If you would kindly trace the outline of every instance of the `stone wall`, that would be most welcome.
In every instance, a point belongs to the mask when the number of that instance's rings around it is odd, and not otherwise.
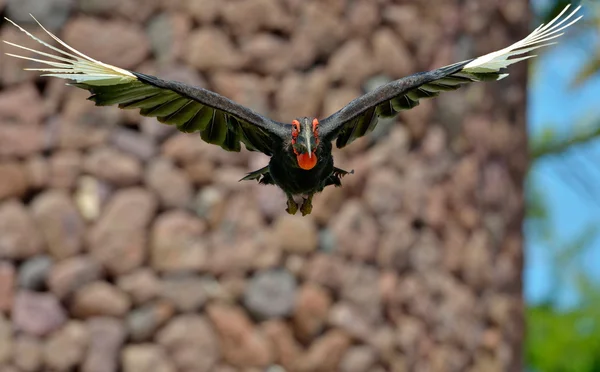
[[[429,100],[342,151],[335,150],[336,165],[356,172],[344,179],[344,188],[330,188],[315,198],[313,215],[304,218],[285,215],[285,198],[276,188],[237,180],[268,161],[261,153],[229,153],[201,141],[198,135],[177,133],[170,127],[115,107],[99,108],[86,100],[88,93],[21,69],[35,66],[3,55],[15,49],[1,44],[0,69],[0,371],[170,372],[179,371],[519,371],[523,328],[521,289],[522,243],[522,182],[527,163],[524,113],[526,65],[513,66],[510,77],[498,83],[478,84]],[[105,63],[207,87],[286,123],[304,114],[325,117],[367,89],[410,73],[435,68],[502,48],[526,35],[528,22],[527,2],[463,0],[425,1],[351,0],[0,0],[2,13],[43,36],[27,16],[30,12],[72,46]],[[0,24],[0,38],[29,46],[38,46],[5,21]]]

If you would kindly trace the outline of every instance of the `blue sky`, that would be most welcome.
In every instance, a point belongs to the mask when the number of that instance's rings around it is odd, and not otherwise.
[[[590,57],[592,49],[599,45],[597,31],[591,31],[568,39],[568,29],[560,43],[550,48],[532,62],[529,87],[528,122],[530,137],[539,134],[544,128],[551,127],[559,133],[570,132],[574,125],[580,125],[587,119],[594,117],[600,118],[600,76],[596,75],[588,83],[576,88],[569,87],[577,72]],[[594,195],[600,197],[600,140],[582,147],[575,152],[574,162],[567,162],[559,158],[549,158],[537,163],[532,169],[533,182],[543,189],[551,217],[552,230],[556,236],[555,244],[571,242],[585,229],[592,224],[600,225],[600,201],[592,202],[589,196],[566,178],[572,177],[572,171],[587,179]],[[551,250],[545,243],[528,232],[527,227],[525,231],[526,245],[526,264],[524,272],[525,298],[530,304],[545,299],[551,290],[550,286],[554,275]],[[595,241],[588,246],[578,261],[588,274],[600,281],[600,236],[596,236]],[[559,307],[568,307],[576,305],[578,298],[575,289],[569,282],[563,282],[555,294]],[[534,1],[534,5],[543,5],[544,1]]]

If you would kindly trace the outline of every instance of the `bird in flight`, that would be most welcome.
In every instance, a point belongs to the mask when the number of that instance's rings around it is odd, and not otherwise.
[[[25,69],[42,72],[42,76],[49,76],[68,80],[70,85],[87,90],[92,94],[88,99],[98,106],[118,105],[120,109],[139,109],[140,115],[157,118],[159,122],[176,126],[181,132],[199,132],[203,141],[220,146],[227,151],[240,151],[242,142],[248,150],[261,152],[271,157],[268,165],[246,175],[242,180],[255,180],[262,184],[271,184],[280,187],[287,196],[287,212],[294,215],[299,208],[303,216],[311,213],[313,195],[330,185],[341,186],[341,178],[350,172],[335,167],[332,155],[333,141],[339,149],[374,130],[379,118],[395,117],[401,110],[410,109],[418,105],[420,99],[437,96],[440,92],[451,91],[473,82],[500,80],[508,75],[504,70],[510,65],[535,56],[525,54],[533,50],[553,44],[553,40],[562,35],[561,31],[582,18],[571,19],[581,6],[564,16],[570,6],[568,4],[560,14],[547,24],[541,25],[525,38],[505,48],[482,56],[429,71],[417,73],[388,83],[355,99],[327,118],[299,117],[287,123],[275,121],[212,91],[124,69],[98,61],[69,46],[38,23],[41,28],[63,48],[56,47],[41,40],[8,19],[15,26],[54,53],[31,49],[8,41],[3,41],[14,47],[38,54],[47,59],[40,59],[7,53],[7,55],[40,63],[47,66]],[[303,196],[303,204],[299,207],[293,197]]]

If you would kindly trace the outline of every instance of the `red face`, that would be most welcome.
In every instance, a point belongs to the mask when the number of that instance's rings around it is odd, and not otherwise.
[[[319,141],[317,131],[318,121],[315,117],[310,124],[310,119],[304,118],[301,123],[299,120],[292,120],[292,147],[297,159],[299,167],[305,170],[309,170],[315,167],[318,160],[316,152]]]

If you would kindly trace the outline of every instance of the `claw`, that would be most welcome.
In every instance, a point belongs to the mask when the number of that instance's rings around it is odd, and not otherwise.
[[[313,195],[311,194],[305,199],[300,209],[303,217],[311,213],[312,211],[312,201]]]
[[[298,209],[298,205],[291,196],[288,196],[287,202],[287,206],[286,211],[288,214],[295,215]]]

